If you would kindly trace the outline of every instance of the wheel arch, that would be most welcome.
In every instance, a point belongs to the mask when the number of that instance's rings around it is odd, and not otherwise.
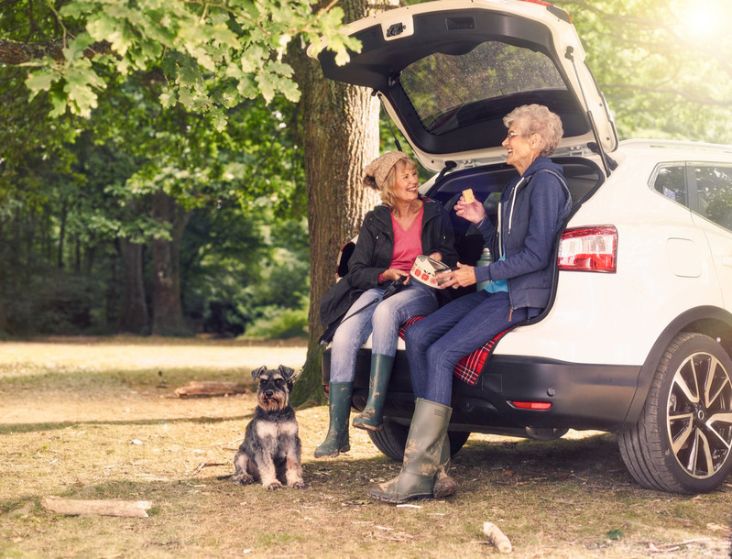
[[[711,306],[700,306],[686,311],[673,320],[658,337],[641,368],[635,393],[625,418],[624,424],[632,424],[638,421],[646,401],[655,372],[666,349],[676,335],[686,332],[693,332],[707,335],[718,340],[727,354],[732,358],[732,313],[722,308]]]

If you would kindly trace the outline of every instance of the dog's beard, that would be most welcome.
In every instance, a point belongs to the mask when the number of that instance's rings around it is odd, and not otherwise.
[[[261,408],[268,412],[278,411],[284,409],[288,404],[288,398],[287,394],[279,393],[275,393],[272,397],[268,398],[263,394],[258,394],[258,403]]]

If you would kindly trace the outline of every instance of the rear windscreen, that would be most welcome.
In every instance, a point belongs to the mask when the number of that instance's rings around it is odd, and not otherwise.
[[[433,135],[441,135],[466,125],[494,119],[496,106],[501,106],[500,99],[522,93],[535,92],[543,93],[548,97],[563,97],[567,95],[567,89],[560,74],[549,57],[540,52],[499,42],[487,41],[462,54],[434,53],[413,63],[401,71],[400,82],[416,111],[424,127]]]

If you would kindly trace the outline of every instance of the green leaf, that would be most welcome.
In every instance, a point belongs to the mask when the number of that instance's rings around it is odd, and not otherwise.
[[[97,94],[87,85],[74,85],[67,83],[64,89],[68,97],[69,103],[69,107],[72,112],[86,118],[91,117],[91,110],[97,106]]]
[[[607,534],[608,539],[615,541],[622,539],[624,535],[623,531],[620,529],[615,528],[608,531]]]
[[[68,47],[63,49],[64,58],[68,61],[72,61],[84,55],[85,50],[94,43],[94,39],[87,33],[80,33],[74,40],[69,43]]]
[[[89,34],[94,40],[99,41],[107,40],[112,34],[118,30],[119,26],[119,22],[113,19],[103,12],[90,18],[86,25],[86,29]]]
[[[53,108],[49,114],[49,116],[53,118],[57,118],[65,114],[67,107],[67,101],[66,97],[56,93],[55,93],[50,96],[51,103]]]
[[[268,72],[264,71],[257,74],[257,78],[256,79],[259,86],[260,91],[266,103],[268,103],[274,98],[275,92],[275,88],[272,82],[272,76]]]
[[[53,71],[46,69],[42,69],[29,73],[25,83],[31,92],[30,99],[32,99],[40,92],[49,90],[58,77]]]

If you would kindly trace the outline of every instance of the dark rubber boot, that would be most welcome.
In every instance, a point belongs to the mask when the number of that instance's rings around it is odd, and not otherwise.
[[[357,428],[373,431],[381,431],[383,428],[383,410],[394,360],[395,357],[378,354],[372,354],[370,378],[368,398],[364,409],[353,421],[353,426]]]
[[[331,383],[329,391],[329,410],[330,418],[329,429],[325,439],[315,450],[314,455],[316,458],[325,457],[333,457],[337,456],[342,452],[346,452],[350,450],[348,427],[351,404],[351,398],[353,387],[353,382],[346,383]]]
[[[405,449],[402,470],[396,478],[371,488],[368,493],[372,498],[389,503],[399,504],[412,499],[433,497],[435,479],[444,457],[443,452],[445,438],[452,410],[449,406],[418,398],[415,403],[415,408]]]

